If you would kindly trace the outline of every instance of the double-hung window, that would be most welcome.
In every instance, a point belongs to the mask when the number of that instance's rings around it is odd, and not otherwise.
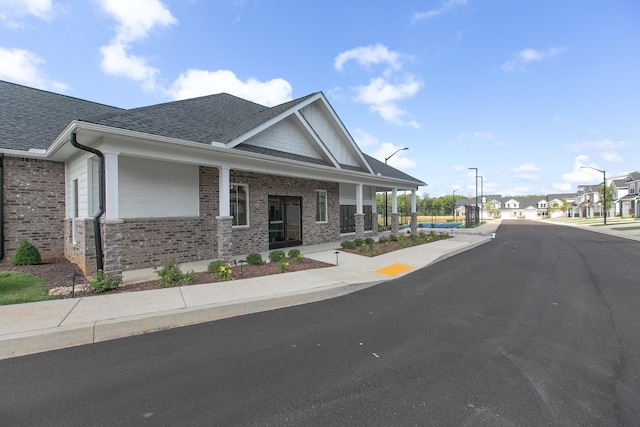
[[[327,190],[316,190],[316,222],[321,222],[325,223],[328,221],[327,218],[328,205],[327,200]]]
[[[230,186],[230,213],[233,218],[232,223],[233,226],[248,226],[248,185],[244,184],[237,184],[235,183]]]

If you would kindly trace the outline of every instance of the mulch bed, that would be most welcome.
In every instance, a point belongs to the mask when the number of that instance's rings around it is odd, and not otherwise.
[[[347,252],[364,256],[373,257],[405,248],[426,244],[454,237],[445,233],[429,236],[427,234],[427,241],[414,241],[409,238],[405,238],[403,242],[395,241],[390,241],[382,243],[378,242],[375,242],[371,245],[365,245],[356,247],[352,249],[340,248],[340,251]]]

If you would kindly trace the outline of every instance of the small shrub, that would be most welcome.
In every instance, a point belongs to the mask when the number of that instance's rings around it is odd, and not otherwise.
[[[341,247],[345,249],[354,249],[356,246],[354,242],[349,240],[344,240],[346,241],[341,242]]]
[[[423,223],[418,223],[418,228],[423,228],[424,227]]]
[[[384,244],[389,242],[389,239],[387,237],[383,236],[381,237],[379,237],[378,242]]]
[[[362,246],[364,244],[364,240],[361,238],[355,238],[353,241],[353,243],[357,246]]]
[[[41,257],[39,252],[37,248],[33,245],[25,238],[21,242],[19,246],[18,246],[12,259],[12,264],[16,266],[23,265],[36,265],[41,263]]]
[[[223,281],[228,281],[232,279],[232,270],[230,265],[226,265],[224,264],[219,267],[219,268],[217,272],[218,278]]]
[[[249,253],[246,258],[246,262],[250,265],[259,265],[263,263],[263,260],[261,254],[257,253]]]
[[[389,237],[389,241],[392,242],[397,242],[398,240],[398,236],[397,236],[393,234],[390,236]]]
[[[117,288],[119,284],[119,279],[105,275],[102,270],[98,270],[95,276],[90,280],[88,284],[92,292],[97,294],[105,292]]]
[[[374,238],[368,237],[364,239],[364,243],[369,246],[372,246],[375,242]]]
[[[300,257],[300,250],[298,249],[292,249],[288,251],[287,256],[289,258],[295,258]]]
[[[282,260],[278,261],[278,265],[277,268],[280,273],[284,273],[289,265],[289,264],[290,263],[285,260]]]
[[[280,250],[275,250],[271,252],[270,252],[268,256],[269,256],[269,260],[272,262],[279,262],[284,260],[285,259],[285,255],[284,251]]]
[[[158,281],[161,287],[171,287],[179,285],[188,285],[192,283],[194,274],[192,270],[186,273],[182,272],[180,264],[174,260],[166,263],[159,269],[153,269],[159,277]]]
[[[220,271],[220,267],[224,266],[225,262],[221,260],[215,260],[208,264],[207,271],[209,273],[216,274]]]

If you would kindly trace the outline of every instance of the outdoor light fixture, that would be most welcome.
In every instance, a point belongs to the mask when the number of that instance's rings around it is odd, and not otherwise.
[[[388,224],[387,219],[388,204],[387,197],[387,191],[385,191],[385,212],[384,225],[386,228]],[[406,150],[410,149],[408,147],[404,147],[397,150],[388,157],[385,158],[385,164],[386,166],[388,160],[400,151]]]
[[[581,168],[587,168],[592,169],[599,172],[603,174],[603,213],[604,225],[608,224],[607,223],[607,216],[606,197],[607,189],[606,176],[606,172],[605,170],[601,170],[594,167],[586,166],[581,166]]]
[[[72,283],[72,298],[76,297],[75,296],[75,280],[78,275],[76,272],[73,272],[68,275],[67,274],[67,278],[71,279]]]
[[[336,259],[336,266],[338,266],[339,265],[338,260],[339,251],[335,251]]]

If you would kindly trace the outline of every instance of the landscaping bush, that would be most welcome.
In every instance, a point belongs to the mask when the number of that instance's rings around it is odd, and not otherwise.
[[[364,244],[364,240],[361,238],[355,238],[353,241],[353,243],[357,246],[362,246]]]
[[[161,287],[171,287],[179,285],[190,285],[193,281],[193,271],[191,270],[186,273],[182,272],[180,264],[174,260],[166,263],[159,269],[153,269],[159,277],[158,281]]]
[[[261,254],[257,253],[249,253],[246,258],[246,262],[250,265],[259,265],[263,263],[263,260]]]
[[[380,236],[382,237],[379,237],[378,242],[384,244],[384,243],[388,243],[389,241],[390,240],[386,237],[384,236]]]
[[[375,242],[374,238],[368,237],[364,239],[364,242],[365,244],[370,246],[374,244]]]
[[[389,236],[389,241],[393,242],[397,242],[398,240],[398,236],[392,234],[392,235]]]
[[[346,241],[341,242],[341,247],[345,249],[354,249],[356,246],[354,242],[349,240],[344,240]]]
[[[221,260],[214,260],[208,264],[207,271],[208,273],[217,274],[220,270],[221,267],[225,266],[225,262]]]
[[[290,258],[296,258],[300,257],[300,250],[298,249],[292,249],[288,251],[287,256]]]
[[[39,252],[37,248],[33,245],[25,238],[21,242],[19,246],[18,246],[12,259],[12,263],[14,266],[27,265],[36,265],[41,263],[41,257]]]
[[[289,262],[283,259],[278,261],[278,267],[277,267],[279,272],[282,273],[286,272],[287,267],[289,266]]]
[[[96,274],[88,283],[89,286],[92,292],[97,294],[105,292],[117,288],[120,282],[120,280],[116,278],[105,275],[102,270],[98,270]]]
[[[284,260],[285,259],[285,255],[284,251],[280,250],[275,250],[271,252],[270,252],[268,256],[269,256],[269,260],[272,262],[279,262]]]

